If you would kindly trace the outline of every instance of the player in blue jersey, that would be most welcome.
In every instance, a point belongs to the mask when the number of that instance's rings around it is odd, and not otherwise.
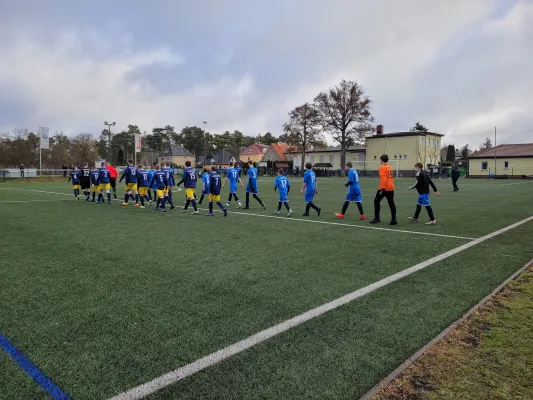
[[[306,203],[306,208],[305,212],[302,216],[309,216],[310,207],[317,211],[317,215],[320,216],[321,208],[318,207],[313,203],[314,195],[318,193],[316,178],[316,176],[312,168],[312,164],[307,162],[305,166],[306,170],[304,174],[304,178],[301,190],[301,193],[304,194],[304,200]]]
[[[257,168],[253,167],[253,163],[250,159],[248,162],[248,181],[246,191],[246,205],[243,209],[249,209],[249,197],[252,192],[253,197],[257,200],[264,210],[266,210],[266,206],[258,196],[257,197],[258,191],[258,183],[257,185],[258,173]]]
[[[174,209],[174,207],[172,199],[172,189],[175,184],[174,178],[174,174],[175,174],[174,170],[171,166],[170,162],[166,162],[166,167],[162,167],[162,170],[166,173],[167,183],[168,181],[168,186],[165,191],[166,202],[167,202],[171,205],[171,209]]]
[[[356,202],[360,215],[359,220],[365,220],[366,218],[363,211],[362,202],[362,195],[359,183],[359,176],[358,171],[354,170],[351,162],[346,162],[346,172],[348,181],[345,185],[348,189],[343,207],[341,213],[334,213],[338,218],[343,219],[350,203],[351,202]]]
[[[227,182],[231,183],[230,184],[230,192],[227,201],[225,205],[228,208],[232,198],[233,197],[237,203],[237,208],[241,208],[242,204],[237,196],[237,190],[239,183],[244,189],[244,186],[240,177],[238,170],[234,167],[234,163],[230,162],[229,166],[230,166],[226,173],[226,179],[222,187],[224,188]]]
[[[213,203],[215,202],[220,207],[223,212],[224,217],[228,216],[227,215],[227,211],[221,201],[221,195],[222,179],[220,175],[218,174],[215,166],[211,166],[211,172],[209,182],[209,211],[207,216],[213,216]]]
[[[178,184],[178,186],[183,182],[186,190],[186,202],[183,211],[185,213],[189,205],[192,204],[194,210],[192,215],[198,215],[198,211],[195,197],[196,181],[197,181],[196,172],[191,166],[191,161],[186,161],[185,165],[186,169],[184,170],[183,175],[181,180]]]
[[[148,188],[151,182],[148,172],[144,169],[142,165],[137,165],[137,184],[139,196],[141,204],[140,208],[144,208],[144,200],[148,201],[151,207],[152,203],[148,196]]]
[[[80,184],[81,172],[78,168],[77,165],[74,170],[70,172],[70,173],[68,181],[69,183],[72,179],[72,185],[74,193],[74,195],[79,201],[80,189]]]
[[[242,168],[239,164],[235,169],[237,170],[239,178],[242,176]]]
[[[99,184],[98,188],[99,192],[98,199],[95,203],[104,203],[104,197],[103,192],[106,191],[108,202],[108,204],[111,204],[111,192],[110,175],[109,171],[105,167],[105,162],[101,162],[101,167],[98,171],[99,175],[98,180]]]
[[[279,199],[278,206],[277,210],[275,214],[280,215],[282,203],[288,211],[287,217],[291,216],[293,212],[289,205],[288,200],[288,194],[290,190],[290,183],[286,176],[284,176],[284,171],[280,168],[278,171],[278,175],[274,183],[274,191],[278,191],[279,195]]]
[[[154,196],[153,200],[156,200],[155,193],[156,188],[154,183],[153,186],[149,186],[148,191],[148,196],[150,201],[152,201],[152,191],[154,191]],[[151,164],[150,169],[148,172],[149,182],[152,182],[152,179],[155,173],[154,165],[152,165]]]
[[[202,191],[200,199],[197,203],[201,205],[205,196],[210,194],[210,189],[209,191],[210,185],[210,174],[208,169],[204,167],[202,177]]]
[[[137,168],[133,164],[133,160],[128,160],[128,165],[125,169],[119,181],[120,184],[125,177],[126,181],[125,194],[125,199],[121,206],[128,206],[128,201],[130,197],[135,200],[134,207],[139,207],[139,197],[137,187]]]
[[[91,170],[90,176],[92,192],[92,198],[91,202],[95,202],[95,196],[98,190],[99,184],[99,172],[97,168],[93,167]]]
[[[161,170],[160,165],[156,163],[155,168],[156,170],[152,179],[148,187],[155,187],[156,189],[157,202],[156,205],[155,210],[158,211],[160,205],[162,212],[166,212],[164,191],[168,184],[165,171]]]

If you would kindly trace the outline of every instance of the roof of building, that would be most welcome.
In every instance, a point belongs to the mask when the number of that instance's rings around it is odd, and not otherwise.
[[[442,137],[445,135],[434,132],[414,131],[411,131],[407,132],[393,132],[380,134],[376,134],[372,136],[367,137],[366,139],[371,139],[387,137],[398,137],[419,136],[435,136]]]
[[[288,160],[286,159],[285,153],[289,147],[289,145],[285,143],[276,143],[271,145],[274,150],[282,161]]]
[[[261,144],[252,144],[241,151],[241,154],[249,155],[254,154],[264,154],[268,148],[270,146],[268,146]]]
[[[324,148],[309,149],[305,152],[308,153],[331,152],[340,152],[342,147],[338,146],[329,146]],[[366,151],[366,147],[362,145],[356,145],[352,146],[349,146],[347,150],[349,152],[364,152]],[[286,153],[300,153],[301,151],[300,149],[296,148],[289,148],[291,147],[287,148]]]
[[[470,155],[469,157],[470,159],[489,158],[494,158],[496,155],[496,158],[526,158],[533,157],[533,143],[527,143],[525,144],[507,144],[499,145],[490,149],[481,151]]]
[[[198,164],[204,164],[204,158],[206,158],[208,164],[218,164],[225,165],[232,161],[239,162],[239,159],[234,157],[229,151],[223,149],[211,155],[206,156],[208,157],[200,156],[198,159]]]
[[[181,146],[173,145],[170,146],[164,150],[162,154],[165,156],[191,156],[193,155],[190,151],[185,148]]]

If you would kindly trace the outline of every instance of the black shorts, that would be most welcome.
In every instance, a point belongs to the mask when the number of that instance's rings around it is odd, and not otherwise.
[[[116,178],[110,178],[110,183],[112,188],[115,189],[116,187]]]
[[[91,185],[90,184],[90,180],[80,180],[80,185],[81,189],[90,189]]]

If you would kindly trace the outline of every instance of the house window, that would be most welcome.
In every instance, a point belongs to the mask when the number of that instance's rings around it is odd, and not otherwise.
[[[420,146],[423,147],[424,145],[424,137],[420,137]]]
[[[395,153],[394,158],[395,159],[397,159],[397,155]]]
[[[407,159],[407,155],[404,155],[404,159]]]
[[[324,163],[324,156],[322,155],[319,156],[320,163]]]
[[[377,158],[377,156],[374,156],[374,160],[378,159]]]
[[[509,167],[509,161],[504,161],[504,169],[508,169]]]
[[[332,165],[334,165],[334,155],[330,155],[329,158],[329,163]]]
[[[485,161],[481,163],[481,170],[484,171],[488,170],[488,162]]]
[[[400,159],[402,159],[402,155],[400,153],[399,158]]]
[[[315,162],[315,157],[316,156],[312,155],[310,157],[310,162],[313,166]]]

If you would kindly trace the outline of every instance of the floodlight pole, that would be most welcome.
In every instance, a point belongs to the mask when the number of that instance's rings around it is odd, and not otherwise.
[[[496,171],[497,159],[496,155],[497,149],[496,151],[497,141],[497,129],[495,126],[494,131],[494,157],[495,165],[494,174],[496,179]]]
[[[111,130],[110,127],[116,125],[116,122],[109,123],[106,121],[103,123],[108,127],[109,143],[109,157],[110,159],[108,160],[107,161],[111,163]]]

